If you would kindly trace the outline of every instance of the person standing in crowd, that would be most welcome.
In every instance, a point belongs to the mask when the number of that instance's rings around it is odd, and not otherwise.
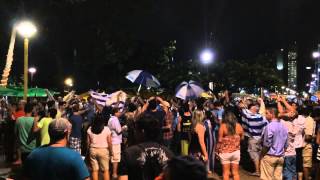
[[[233,180],[240,180],[239,170],[240,154],[240,141],[243,137],[244,136],[242,127],[238,122],[237,124],[237,119],[235,115],[231,112],[226,112],[219,130],[219,133],[217,149],[218,153],[223,169],[223,180],[229,180],[230,178],[230,167],[232,171]]]
[[[208,154],[207,170],[209,174],[212,174],[214,170],[215,153],[214,130],[214,129],[211,122],[214,121],[212,116],[213,116],[211,112],[210,111],[206,111],[205,113],[205,117],[204,124],[206,130],[205,133],[205,143]]]
[[[205,132],[205,128],[203,124],[204,118],[204,112],[201,110],[195,110],[193,113],[192,119],[191,136],[191,140],[189,148],[189,155],[193,156],[193,157],[206,163],[208,160],[208,155],[205,144],[205,136],[204,138]]]
[[[33,126],[33,131],[36,132],[40,130],[40,146],[45,145],[50,143],[50,138],[48,130],[49,125],[52,120],[56,117],[57,111],[56,109],[49,109],[49,112],[48,117],[41,118],[39,122],[37,118],[36,117]]]
[[[267,124],[268,123],[266,119],[262,116],[263,112],[263,110],[265,107],[263,100],[259,97],[258,102],[254,102],[253,100],[248,100],[247,104],[247,108],[246,110],[246,106],[242,101],[239,105],[239,107],[243,110],[241,111],[242,115],[241,124],[244,130],[244,134],[246,138],[245,141],[248,145],[248,150],[250,157],[254,163],[255,167],[255,173],[254,173],[250,175],[256,176],[260,176],[260,155],[262,147],[261,144],[261,137],[263,130]]]
[[[19,142],[19,149],[21,153],[21,156],[22,164],[26,158],[30,153],[36,146],[36,138],[34,132],[33,134],[33,129],[34,117],[32,117],[32,114],[33,106],[29,103],[24,106],[25,115],[17,119],[16,126],[16,132]]]
[[[276,109],[272,108],[268,108],[266,112],[266,117],[269,123],[266,127],[263,133],[263,144],[261,164],[261,177],[260,175],[261,180],[282,180],[282,174],[284,161],[285,149],[287,148],[287,144],[288,132],[286,128],[277,118],[277,114]]]
[[[81,134],[83,119],[81,115],[79,113],[79,106],[78,104],[74,104],[72,108],[72,114],[69,118],[69,120],[72,125],[72,129],[69,140],[69,148],[73,149],[74,150],[80,154],[81,154],[81,140],[82,134]]]
[[[307,106],[302,109],[302,111],[300,114],[305,118],[304,129],[304,140],[302,152],[303,164],[303,173],[304,179],[309,179],[312,166],[312,153],[313,155],[312,148],[312,141],[315,134],[315,130],[316,126],[314,119],[309,115],[311,114]]]
[[[13,120],[16,120],[21,117],[25,116],[25,108],[24,110],[26,103],[26,102],[22,100],[20,100],[18,104],[17,108],[13,114]]]
[[[131,146],[124,151],[122,155],[121,161],[119,165],[119,180],[128,180],[126,179],[135,180],[142,180],[140,179],[149,180],[154,180],[158,176],[159,176],[163,169],[167,164],[168,160],[169,160],[174,156],[166,147],[159,144],[159,138],[161,127],[158,120],[153,116],[149,114],[145,114],[136,120],[136,140],[139,144]]]
[[[281,102],[281,98],[279,96],[277,99],[277,107],[279,112],[278,119],[279,117],[281,123],[286,127],[288,134],[288,138],[287,142],[288,146],[285,151],[284,163],[283,170],[283,179],[288,180],[295,180],[297,176],[296,167],[296,160],[295,139],[297,132],[298,134],[299,129],[295,125],[294,127],[293,121],[295,118],[295,113],[283,113],[284,110],[283,105]]]
[[[24,100],[20,100],[18,103],[17,107],[14,111],[12,115],[12,121],[13,119],[16,123],[18,118],[19,119],[21,117],[25,116],[25,110],[24,110],[26,102]],[[17,165],[21,164],[21,152],[19,148],[19,145],[18,144],[15,145],[16,153],[16,161],[12,163],[15,165]],[[15,139],[16,143],[20,142],[19,141],[18,137],[16,135]]]
[[[111,133],[110,129],[106,126],[105,125],[104,119],[100,116],[96,116],[94,120],[93,121],[92,126],[88,128],[87,133],[87,147],[89,147],[89,150],[90,164],[92,168],[92,180],[98,180],[99,171],[100,169],[103,173],[103,179],[105,180],[109,180],[110,178],[109,169],[110,153],[112,152]]]
[[[172,126],[174,115],[173,117],[173,112],[170,110],[168,110],[164,118],[164,122],[162,128],[163,135],[163,139],[164,145],[170,149],[171,147],[173,135]]]
[[[66,118],[66,111],[67,103],[64,101],[60,101],[58,104],[57,113],[56,118],[62,118],[60,117]]]
[[[192,119],[192,115],[190,111],[188,102],[185,102],[182,107],[180,112],[179,113],[179,117],[177,126],[177,130],[180,134],[181,150],[181,155],[184,156],[188,155],[189,146],[191,139],[191,131]]]
[[[146,114],[149,114],[155,117],[159,122],[161,127],[163,128],[165,125],[165,119],[167,112],[168,114],[169,103],[163,100],[162,98],[158,97],[151,97],[144,105],[142,109],[142,112]],[[161,143],[164,143],[163,138],[164,129],[161,129],[160,134],[161,134],[159,138],[160,138]]]
[[[112,108],[111,116],[108,122],[108,126],[111,132],[112,148],[112,154],[111,159],[113,171],[112,174],[112,178],[118,178],[118,172],[117,174],[118,169],[118,165],[121,160],[121,150],[122,136],[122,132],[123,130],[120,123],[119,118],[122,114],[120,111],[120,109],[116,107]]]
[[[36,180],[40,180],[47,179],[52,180],[56,179],[67,180],[89,180],[90,175],[86,166],[79,153],[76,152],[66,147],[68,140],[68,132],[69,122],[65,119],[61,118],[52,121],[49,126],[50,144],[47,146],[43,146],[36,149],[28,156],[24,164],[23,169],[23,174],[26,178]]]

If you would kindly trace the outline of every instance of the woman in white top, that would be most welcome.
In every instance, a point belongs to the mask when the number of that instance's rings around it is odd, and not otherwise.
[[[91,168],[92,166],[92,179],[95,180],[99,180],[98,175],[99,170],[103,171],[104,176],[104,180],[108,180],[110,179],[109,170],[109,164],[110,156],[109,152],[113,152],[111,150],[112,147],[111,142],[111,133],[110,129],[106,126],[104,121],[102,117],[98,115],[94,120],[92,125],[87,131],[87,138],[88,146],[90,149],[90,155],[89,153]]]

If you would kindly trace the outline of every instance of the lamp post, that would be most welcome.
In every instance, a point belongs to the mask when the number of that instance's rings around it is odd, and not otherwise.
[[[23,99],[26,100],[27,100],[28,84],[28,52],[29,38],[31,38],[37,31],[36,27],[29,21],[21,21],[16,27],[16,28],[18,32],[24,39],[24,94]]]
[[[207,78],[209,82],[209,75],[208,68],[209,64],[211,64],[213,60],[214,56],[213,52],[209,49],[206,49],[202,51],[200,55],[200,57],[201,63],[205,65],[207,69]]]
[[[31,84],[33,81],[33,77],[37,70],[35,67],[30,67],[28,70],[31,76],[30,75],[31,79]]]

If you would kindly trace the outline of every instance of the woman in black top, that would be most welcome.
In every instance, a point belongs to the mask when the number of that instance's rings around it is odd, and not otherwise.
[[[186,103],[184,103],[181,110],[179,114],[180,114],[177,127],[177,131],[180,132],[181,148],[181,155],[188,155],[189,144],[191,139],[191,123],[192,115],[189,110],[189,105],[187,101]]]

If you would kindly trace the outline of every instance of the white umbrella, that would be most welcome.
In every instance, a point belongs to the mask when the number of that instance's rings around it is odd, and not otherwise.
[[[195,99],[199,97],[204,91],[199,83],[198,83],[194,81],[190,80],[189,82],[183,81],[176,89],[176,97],[177,97],[184,100]]]

